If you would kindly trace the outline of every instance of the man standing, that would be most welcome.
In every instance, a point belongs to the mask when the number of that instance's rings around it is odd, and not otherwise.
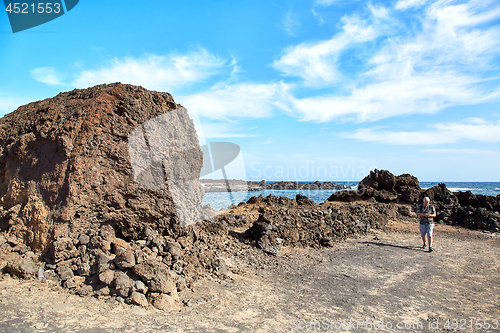
[[[417,214],[420,218],[420,231],[423,243],[422,249],[426,249],[426,237],[427,235],[429,250],[428,248],[429,253],[433,251],[432,245],[433,239],[433,232],[434,224],[433,217],[436,217],[436,211],[433,205],[430,205],[430,201],[429,197],[424,197],[423,204],[420,204],[417,209]]]

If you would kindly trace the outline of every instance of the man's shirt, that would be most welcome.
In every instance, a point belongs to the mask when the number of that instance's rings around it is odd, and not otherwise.
[[[417,213],[428,214],[432,215],[436,213],[436,211],[433,205],[430,204],[426,206],[424,204],[420,204],[417,209]],[[420,224],[425,224],[423,225],[434,223],[433,218],[434,217],[420,217]]]

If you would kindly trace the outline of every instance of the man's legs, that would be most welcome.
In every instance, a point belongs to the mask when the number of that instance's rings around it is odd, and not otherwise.
[[[420,225],[420,231],[423,244],[422,247],[424,250],[426,246],[426,239],[427,229],[425,225],[421,224]]]
[[[432,246],[433,244],[433,232],[434,224],[429,224],[428,227],[427,236],[428,234],[428,240],[429,252],[432,252],[433,250]]]

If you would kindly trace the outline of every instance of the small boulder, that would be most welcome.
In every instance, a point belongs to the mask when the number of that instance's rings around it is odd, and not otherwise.
[[[136,265],[135,256],[133,252],[129,249],[130,250],[125,250],[119,251],[114,260],[117,266],[121,269],[125,269],[134,267]]]
[[[111,270],[106,270],[108,271],[101,272],[99,275],[99,281],[107,285],[111,285],[111,284],[113,281],[115,276],[115,272]]]
[[[181,246],[179,243],[175,242],[169,242],[167,245],[167,253],[168,251],[171,255],[173,260],[176,260],[182,256],[182,253]]]
[[[111,243],[113,251],[117,252],[118,248],[128,249],[130,248],[130,244],[124,240],[120,238],[114,238]]]
[[[89,236],[85,234],[81,234],[78,239],[80,245],[86,245],[90,242],[90,238]]]
[[[112,263],[112,260],[106,254],[102,253],[101,253],[97,256],[96,261],[99,273],[100,273],[109,269]]]
[[[130,296],[130,300],[132,304],[138,305],[143,307],[147,307],[148,306],[148,302],[146,296],[143,294],[139,292],[133,291]]]
[[[310,199],[306,196],[299,194],[297,194],[296,197],[297,204],[299,205],[314,206],[315,204],[315,202],[314,201]]]
[[[34,276],[38,272],[38,268],[35,264],[30,261],[26,260],[23,260],[19,261],[14,261],[8,262],[4,270],[9,273],[16,276],[21,278],[28,279]]]
[[[153,302],[153,306],[160,310],[169,311],[176,310],[178,307],[175,297],[169,296],[171,295],[160,294],[158,297],[154,298]]]
[[[117,294],[122,297],[126,298],[129,294],[131,288],[132,288],[133,284],[132,280],[125,274],[121,272],[119,272],[115,278],[115,286]]]
[[[64,282],[63,286],[68,289],[72,289],[76,287],[77,285],[73,279],[69,279]]]
[[[62,281],[64,281],[72,279],[74,276],[74,274],[70,267],[64,266],[59,266],[58,268],[57,266],[56,273],[58,274]]]
[[[88,285],[84,285],[77,290],[78,295],[82,296],[86,296],[92,294],[93,290],[92,286]]]
[[[133,288],[133,290],[142,293],[146,293],[147,289],[146,285],[140,280],[136,280],[134,283]]]

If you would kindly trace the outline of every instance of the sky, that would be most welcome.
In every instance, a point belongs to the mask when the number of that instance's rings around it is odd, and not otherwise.
[[[388,170],[395,174],[410,173],[422,181],[500,181],[500,4],[497,0],[463,1],[429,1],[423,0],[365,1],[329,0],[175,1],[82,1],[71,11],[51,22],[13,34],[5,11],[0,14],[0,117],[24,104],[54,96],[61,92],[106,83],[121,82],[170,93],[201,124],[196,128],[203,142],[231,142],[240,146],[247,180],[360,180],[375,168]]]

